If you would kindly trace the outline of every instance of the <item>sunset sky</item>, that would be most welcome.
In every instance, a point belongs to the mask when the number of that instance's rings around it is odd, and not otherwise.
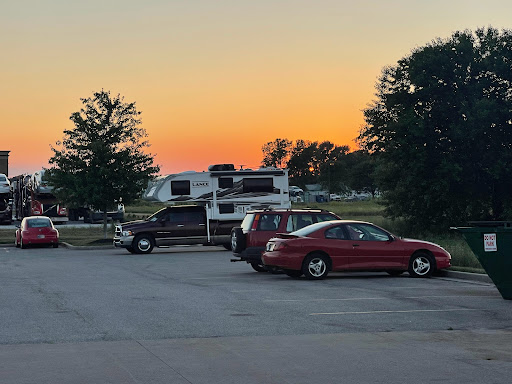
[[[192,170],[206,170],[209,164],[224,163],[257,167],[262,160],[261,145],[278,138],[328,141],[355,149],[354,139],[363,123],[362,109],[374,98],[374,86],[383,66],[394,64],[416,47],[422,46],[437,37],[448,38],[454,31],[489,26],[512,29],[512,0],[429,0],[348,1],[340,0],[209,0],[87,0],[36,0],[10,1],[0,0],[0,39],[1,43],[0,80],[0,150],[10,150],[9,176],[32,172],[45,166],[52,155],[50,147],[63,137],[63,130],[73,128],[69,116],[81,108],[80,98],[85,98],[102,89],[121,94],[127,102],[135,101],[148,134],[152,152],[163,174]]]

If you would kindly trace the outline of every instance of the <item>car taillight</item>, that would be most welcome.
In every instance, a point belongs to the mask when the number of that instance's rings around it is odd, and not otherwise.
[[[59,205],[57,207],[58,216],[59,215],[63,216],[67,215],[67,210],[66,208]]]
[[[38,201],[33,201],[31,204],[32,215],[41,215],[42,213],[42,204]]]
[[[251,227],[251,231],[255,231],[257,228],[258,223],[260,216],[261,215],[257,214],[254,217],[254,219]]]

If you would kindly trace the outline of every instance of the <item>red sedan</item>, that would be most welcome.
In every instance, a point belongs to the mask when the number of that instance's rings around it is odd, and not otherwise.
[[[407,270],[412,277],[428,277],[436,270],[450,267],[451,255],[444,249],[438,245],[424,241],[399,238],[379,227],[367,222],[342,220],[337,220],[313,224],[289,234],[278,234],[278,238],[273,238],[267,243],[265,252],[262,256],[262,261],[266,266],[281,269],[291,277],[299,277],[303,275],[309,279],[321,279],[326,277],[329,271],[385,271],[392,275],[399,275]]]
[[[15,242],[16,247],[26,248],[28,245],[43,244],[53,245],[54,248],[57,248],[59,243],[59,232],[55,228],[50,218],[45,216],[32,216],[26,217],[22,220],[20,227],[17,228]]]

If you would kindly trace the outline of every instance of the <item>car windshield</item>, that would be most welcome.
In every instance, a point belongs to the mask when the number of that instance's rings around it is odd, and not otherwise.
[[[301,237],[309,236],[312,233],[318,230],[328,226],[332,224],[328,221],[324,222],[321,222],[313,224],[310,225],[293,232],[290,234],[295,235]]]
[[[158,211],[152,215],[147,218],[146,221],[154,222],[158,220],[163,217],[166,213],[166,208],[162,208],[162,209]]]
[[[27,227],[30,228],[38,228],[51,227],[51,224],[49,220],[45,219],[30,219],[32,220],[27,220]]]

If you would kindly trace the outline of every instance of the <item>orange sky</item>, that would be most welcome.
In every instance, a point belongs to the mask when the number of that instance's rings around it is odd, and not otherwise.
[[[0,38],[2,49],[0,107],[0,150],[10,150],[10,176],[46,167],[51,153],[50,146],[62,137],[63,130],[73,127],[68,117],[81,107],[80,99],[102,89],[123,95],[127,102],[136,101],[156,160],[164,173],[206,169],[210,163],[228,163],[254,168],[261,163],[261,145],[276,138],[316,140],[355,147],[354,140],[363,121],[361,110],[372,100],[375,82],[382,68],[394,63],[414,49],[437,37],[448,37],[453,31],[488,26],[511,29],[512,1],[433,1],[399,0],[380,1],[302,0],[217,1],[110,0],[79,2],[61,0],[28,1],[3,4],[0,16]]]

